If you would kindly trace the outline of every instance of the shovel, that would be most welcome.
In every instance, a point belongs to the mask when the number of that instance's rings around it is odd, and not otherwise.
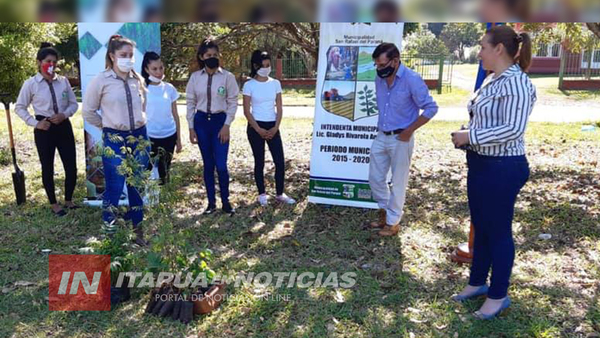
[[[12,129],[10,113],[9,105],[6,101],[2,100],[2,103],[4,103],[8,125],[9,136],[11,152],[15,171],[12,175],[14,189],[15,191],[17,205],[20,205],[26,202],[25,177],[24,172],[18,167],[16,159],[16,155],[13,136]],[[4,94],[0,94],[0,97],[5,97],[9,95]]]

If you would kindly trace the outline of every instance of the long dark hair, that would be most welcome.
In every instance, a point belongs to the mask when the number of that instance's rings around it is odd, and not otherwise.
[[[214,40],[213,38],[207,38],[202,41],[198,47],[196,56],[199,68],[199,69],[203,69],[205,66],[204,61],[202,61],[200,57],[204,54],[210,49],[215,48],[219,53],[219,48],[217,44]]]
[[[134,49],[136,45],[135,42],[131,40],[120,35],[112,35],[109,39],[107,51],[105,57],[105,65],[106,69],[113,69],[114,65],[112,60],[110,57],[110,53],[115,54],[117,50],[120,50],[123,46],[128,45],[132,46]],[[134,70],[132,70],[134,77],[140,82],[141,86],[145,89],[144,82],[141,76]]]
[[[527,71],[531,65],[532,53],[532,43],[529,34],[524,32],[518,33],[512,28],[506,25],[499,25],[491,28],[486,31],[486,35],[490,35],[490,42],[492,46],[496,46],[499,44],[503,44],[508,54],[520,66],[523,71]]]
[[[151,51],[145,53],[141,67],[141,74],[142,76],[145,80],[146,85],[149,85],[151,81],[149,79],[150,74],[146,71],[146,69],[152,60],[153,61],[160,60],[160,55],[155,52]]]
[[[250,78],[254,78],[257,74],[257,72],[261,67],[262,69],[262,62],[265,60],[271,60],[271,58],[269,54],[265,51],[255,50],[252,54],[251,59],[250,74]]]

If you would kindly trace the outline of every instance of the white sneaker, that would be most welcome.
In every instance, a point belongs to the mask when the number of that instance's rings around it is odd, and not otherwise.
[[[258,196],[258,201],[261,206],[266,206],[268,205],[268,201],[269,197],[267,194],[262,194]]]
[[[291,205],[291,204],[295,204],[296,202],[294,199],[288,196],[285,193],[276,197],[277,201],[279,201],[279,202]]]

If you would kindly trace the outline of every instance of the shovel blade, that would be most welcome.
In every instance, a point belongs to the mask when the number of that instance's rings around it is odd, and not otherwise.
[[[15,171],[17,172],[12,173],[12,176],[13,182],[16,198],[17,205],[21,205],[21,204],[25,203],[26,199],[25,180],[25,176],[23,171],[19,170]]]

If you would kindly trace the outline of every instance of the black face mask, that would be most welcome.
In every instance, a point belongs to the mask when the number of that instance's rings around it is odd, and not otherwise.
[[[211,57],[204,60],[204,62],[205,66],[211,69],[215,69],[215,68],[219,67],[219,59],[215,57]]]
[[[377,75],[382,78],[387,78],[392,75],[395,70],[395,67],[392,67],[391,65],[381,69],[377,69]]]

